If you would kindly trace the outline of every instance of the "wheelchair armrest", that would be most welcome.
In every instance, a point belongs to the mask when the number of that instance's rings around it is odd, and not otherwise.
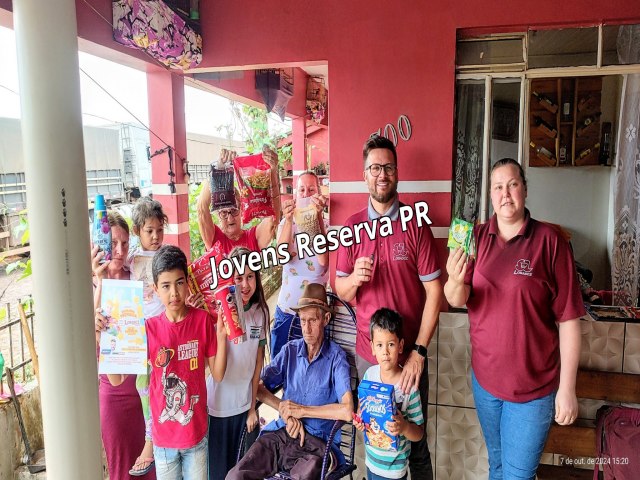
[[[335,436],[345,423],[343,420],[336,420],[333,425],[327,440],[324,453],[321,474],[321,480],[324,480],[327,470],[329,466],[329,460],[332,444],[333,446]]]
[[[239,442],[237,454],[236,459],[236,463],[239,462],[243,455],[245,446],[247,433],[247,429],[246,424],[243,428],[241,436]],[[269,390],[274,394],[283,388],[283,385],[278,385]],[[256,411],[263,403],[257,400],[256,400],[256,406],[255,404]],[[260,423],[258,418],[258,424],[257,428],[260,429]]]

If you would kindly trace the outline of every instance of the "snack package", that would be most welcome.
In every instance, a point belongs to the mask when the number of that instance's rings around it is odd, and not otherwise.
[[[209,179],[211,195],[211,212],[216,211],[220,209],[236,207],[236,198],[234,188],[234,170],[232,166],[221,165],[217,167],[212,165]]]
[[[296,207],[294,211],[294,221],[297,227],[298,233],[306,233],[313,239],[316,235],[320,233],[320,229],[318,221],[318,213],[310,197],[302,198],[296,201]]]
[[[461,247],[467,255],[473,255],[475,252],[473,237],[473,223],[458,218],[454,218],[450,226],[447,247],[453,249]]]
[[[202,256],[193,262],[188,267],[188,282],[191,292],[195,294],[202,293],[205,301],[204,309],[208,311],[212,316],[217,317],[217,305],[214,293],[209,287],[213,282],[213,275],[210,262],[211,257],[216,257],[217,266],[224,257],[219,248],[217,241],[212,248]],[[218,288],[232,283],[232,279],[224,279],[218,278],[219,283]]]
[[[242,298],[239,289],[234,285],[226,285],[217,289],[214,294],[218,307],[219,316],[218,321],[222,320],[224,322],[228,337],[235,344],[241,343],[246,339],[243,313],[243,309],[237,307],[242,304]]]
[[[261,218],[275,216],[275,212],[273,207],[271,193],[271,168],[264,160],[262,154],[238,157],[233,162],[240,196],[242,217],[242,221],[246,224],[255,218]]]
[[[358,401],[361,421],[365,424],[365,444],[384,450],[396,451],[398,447],[398,436],[391,435],[386,428],[386,423],[393,421],[393,416],[396,412],[394,389],[392,385],[367,380],[363,380],[358,387]]]

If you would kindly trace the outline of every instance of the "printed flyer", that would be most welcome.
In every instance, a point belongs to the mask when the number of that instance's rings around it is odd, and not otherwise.
[[[143,282],[139,281],[105,279],[102,284],[101,306],[103,314],[107,319],[108,323],[100,338],[99,352],[99,374],[147,374],[147,346],[143,310]]]

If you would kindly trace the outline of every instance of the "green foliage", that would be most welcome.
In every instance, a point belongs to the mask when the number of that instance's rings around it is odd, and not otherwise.
[[[198,185],[192,184],[189,187],[189,197],[188,201],[189,209],[189,226],[190,248],[191,259],[194,260],[202,256],[205,252],[205,247],[199,231],[198,224],[197,204],[198,198],[202,189],[202,184]]]
[[[32,265],[30,256],[26,261],[20,259],[10,263],[5,261],[5,255],[0,258],[0,263],[6,264],[6,274],[9,274],[16,270],[22,272],[22,273],[18,280],[22,280],[28,277],[32,274]],[[20,217],[18,226],[14,227],[13,232],[14,235],[21,235],[21,244],[24,245],[28,244],[30,240],[30,232],[27,214],[27,210],[26,209],[19,212]]]
[[[279,167],[284,170],[286,165],[292,165],[292,145],[293,144],[289,143],[282,146],[277,149],[279,163]]]

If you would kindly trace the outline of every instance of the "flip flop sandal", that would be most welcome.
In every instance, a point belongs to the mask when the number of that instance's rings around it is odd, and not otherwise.
[[[133,467],[128,473],[133,476],[144,476],[153,468],[155,463],[154,458],[144,458],[138,457],[135,462],[134,467],[141,464],[148,463],[148,465],[144,469],[136,470]]]

